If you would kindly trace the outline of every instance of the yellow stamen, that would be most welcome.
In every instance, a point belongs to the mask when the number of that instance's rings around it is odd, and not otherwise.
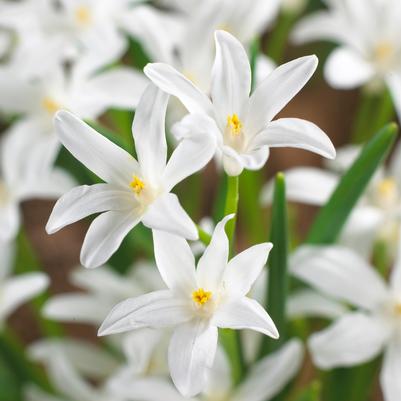
[[[77,21],[80,25],[88,25],[91,21],[91,14],[90,10],[87,6],[81,5],[75,11],[75,17]]]
[[[386,198],[392,198],[397,191],[397,185],[396,181],[392,178],[384,178],[378,185],[378,190],[381,196],[385,197]]]
[[[42,102],[42,105],[45,110],[50,114],[52,115],[56,113],[59,109],[60,111],[61,106],[59,103],[50,97],[45,97]]]
[[[199,289],[193,292],[192,294],[192,298],[194,302],[201,306],[208,302],[211,298],[212,296],[212,292],[208,291],[206,291],[202,288],[199,288]]]
[[[232,116],[228,116],[227,119],[227,126],[230,130],[231,134],[236,136],[240,134],[242,130],[243,125],[237,114],[233,114]]]
[[[396,304],[395,309],[395,311],[397,315],[401,315],[401,303],[397,303],[399,304]]]
[[[384,41],[384,42],[378,44],[375,49],[374,52],[374,56],[376,60],[380,63],[386,63],[394,54],[394,47],[392,43]]]
[[[130,186],[135,193],[136,195],[140,195],[144,188],[145,188],[145,184],[138,176],[134,176],[132,182],[131,180]]]

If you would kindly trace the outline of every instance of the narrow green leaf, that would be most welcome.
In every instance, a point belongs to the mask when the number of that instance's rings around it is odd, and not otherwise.
[[[267,309],[269,313],[276,325],[280,334],[280,340],[274,340],[264,337],[260,355],[261,357],[279,348],[285,340],[286,336],[285,330],[286,328],[286,302],[288,287],[288,223],[286,197],[285,178],[283,173],[278,173],[276,176],[273,202],[270,240],[273,244],[273,248],[269,256],[269,276],[267,284]]]
[[[306,388],[301,391],[293,400],[294,401],[317,401],[321,400],[321,386],[320,382],[316,381],[314,381]]]
[[[379,166],[386,157],[395,141],[398,128],[396,124],[392,123],[387,125],[383,128],[366,144],[358,158],[342,178],[327,204],[321,209],[311,228],[306,241],[311,244],[329,244],[335,242],[353,208],[366,188],[371,178]]]

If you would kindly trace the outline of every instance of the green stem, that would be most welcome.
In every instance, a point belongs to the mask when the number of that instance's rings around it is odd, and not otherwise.
[[[286,336],[286,303],[288,288],[288,224],[286,198],[285,180],[283,172],[276,175],[272,212],[271,231],[270,239],[273,244],[273,248],[269,256],[269,277],[267,281],[267,310],[275,323],[280,335],[279,340],[272,340],[265,336],[262,343],[260,355],[262,357],[278,349],[284,343]]]
[[[206,232],[199,226],[197,224],[198,236],[199,234],[199,239],[205,246],[209,245],[211,240],[211,236]]]
[[[245,373],[245,365],[239,332],[229,329],[222,329],[220,332],[220,337],[231,363],[232,372],[234,383],[238,384],[242,379]],[[229,176],[227,179],[227,187],[225,207],[225,216],[232,214],[236,214],[226,225],[226,231],[229,241],[230,251],[230,255],[232,254],[234,247],[234,237],[237,214],[239,195],[239,176],[233,177]]]

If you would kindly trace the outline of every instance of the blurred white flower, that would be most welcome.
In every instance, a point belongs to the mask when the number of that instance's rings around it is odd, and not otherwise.
[[[401,375],[401,260],[400,256],[391,275],[389,286],[384,282],[375,269],[350,249],[339,246],[316,247],[306,246],[298,249],[292,259],[291,266],[292,274],[309,284],[321,292],[353,306],[355,310],[349,311],[328,328],[311,336],[309,340],[309,345],[315,364],[324,369],[329,369],[340,366],[351,366],[363,363],[374,358],[383,351],[385,352],[380,380],[386,401],[398,401],[401,397],[401,383],[399,379]]]
[[[342,1],[326,1],[328,9],[306,17],[296,26],[292,36],[295,42],[301,43],[314,40],[331,40],[341,45],[330,54],[325,66],[325,75],[328,82],[335,88],[349,89],[370,83],[374,86],[383,82],[387,84],[392,94],[397,111],[401,116],[401,43],[399,39],[401,34],[400,20],[401,16],[401,3],[397,0],[344,0]]]
[[[33,298],[42,292],[45,291],[49,284],[49,280],[46,274],[39,272],[35,272],[15,275],[11,276],[12,266],[15,255],[14,243],[0,242],[0,252],[1,256],[0,261],[0,330],[9,315],[15,311],[19,306]]]
[[[317,58],[313,56],[303,57],[283,65],[272,72],[256,89],[250,97],[251,73],[249,62],[244,48],[233,36],[223,31],[216,31],[216,58],[212,73],[212,84],[211,99],[201,91],[187,78],[169,65],[161,63],[151,64],[145,67],[145,74],[164,91],[178,97],[191,114],[186,117],[173,128],[177,137],[189,137],[194,133],[207,129],[215,137],[215,154],[222,159],[225,171],[230,175],[239,175],[244,168],[254,170],[261,169],[269,156],[269,148],[287,146],[306,149],[330,158],[335,157],[335,149],[326,134],[312,123],[301,119],[285,118],[273,121],[273,117],[294,97],[310,78],[317,66]]]
[[[225,223],[234,215],[229,215],[216,226],[211,242],[200,259],[195,270],[195,260],[189,245],[184,239],[162,231],[153,230],[156,262],[160,273],[168,289],[150,293],[143,296],[129,299],[117,305],[105,320],[99,330],[99,335],[105,335],[148,327],[154,328],[175,327],[169,347],[168,357],[171,376],[179,391],[185,396],[194,396],[203,390],[206,383],[206,371],[212,366],[217,346],[217,328],[250,329],[258,331],[274,338],[278,337],[277,329],[269,316],[260,304],[246,296],[265,264],[272,244],[268,243],[257,245],[241,253],[228,262],[229,245],[225,230]]]
[[[160,289],[164,286],[154,265],[149,263],[141,262],[134,265],[127,274],[123,276],[117,273],[107,266],[102,266],[102,269],[89,270],[78,267],[73,271],[70,277],[70,282],[75,286],[86,291],[82,292],[66,293],[53,296],[46,303],[43,308],[42,313],[46,318],[64,322],[93,324],[97,326],[101,324],[111,309],[116,303],[120,302],[128,297],[138,296],[148,292]]]
[[[133,125],[133,134],[138,158],[138,162],[128,153],[95,131],[83,122],[66,111],[59,112],[56,117],[56,127],[59,138],[65,147],[82,163],[107,183],[78,187],[63,196],[56,204],[50,217],[46,228],[48,233],[53,233],[70,224],[92,214],[102,212],[92,223],[85,238],[81,252],[81,263],[87,267],[97,267],[104,263],[117,250],[125,236],[140,222],[152,229],[165,230],[193,240],[197,239],[198,235],[195,225],[180,205],[177,196],[169,192],[176,184],[205,166],[212,156],[213,152],[212,139],[206,134],[196,136],[183,140],[174,151],[167,163],[167,147],[164,128],[168,95],[150,84],[138,104]]]
[[[341,243],[353,248],[366,257],[370,257],[375,240],[382,240],[389,246],[390,253],[394,255],[397,249],[400,235],[401,201],[401,145],[398,145],[392,157],[388,168],[380,168],[370,182],[364,194],[352,212],[341,234]],[[343,173],[345,173],[360,153],[361,147],[350,145],[338,150],[336,160],[328,163],[329,170],[310,167],[298,167],[285,171],[287,192],[287,198],[291,201],[321,206],[327,202],[337,185]],[[262,203],[266,205],[271,203],[274,184],[271,180],[265,186],[262,192]]]
[[[34,151],[27,147],[23,135],[19,135],[21,130],[25,132],[25,122],[20,122],[15,124],[3,137],[0,142],[0,241],[5,241],[12,240],[17,235],[20,225],[20,203],[25,200],[32,199],[53,199],[58,197],[73,187],[75,183],[66,172],[61,169],[52,167],[46,161],[47,156],[46,149],[37,149]]]

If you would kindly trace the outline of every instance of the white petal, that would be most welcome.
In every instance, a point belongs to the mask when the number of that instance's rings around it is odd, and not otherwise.
[[[351,366],[369,361],[379,354],[388,338],[389,333],[385,326],[380,322],[362,313],[355,312],[348,314],[341,318],[335,323],[327,329],[312,335],[309,340],[309,347],[315,364],[321,368],[326,369],[342,366]]]
[[[225,270],[227,266],[229,250],[229,242],[225,230],[225,226],[228,220],[232,219],[234,216],[233,214],[227,216],[217,224],[211,239],[210,243],[199,260],[196,273],[198,285],[208,291],[215,291],[220,287]]]
[[[29,384],[23,389],[25,399],[28,401],[65,401],[64,399],[57,397],[54,396],[43,391],[38,387],[34,386],[36,385]]]
[[[169,288],[173,290],[178,290],[184,293],[189,291],[194,287],[196,282],[195,277],[195,259],[189,245],[185,239],[162,231],[153,230],[154,251],[156,263],[159,271],[164,281]]]
[[[400,379],[401,375],[401,341],[398,339],[393,339],[390,343],[386,350],[383,363],[382,370],[380,376],[380,380],[383,393],[386,401],[398,401],[401,396],[401,383]]]
[[[390,73],[386,78],[387,83],[391,93],[396,111],[399,119],[401,118],[401,74],[394,73]],[[400,177],[401,174],[398,169],[397,173],[397,177]]]
[[[166,231],[184,238],[194,240],[198,239],[198,233],[195,225],[191,219],[182,207],[176,195],[171,193],[167,193],[157,198],[148,208],[142,218],[142,223],[146,226],[152,229]]]
[[[324,72],[326,79],[331,86],[338,89],[352,89],[361,86],[373,78],[375,72],[373,66],[366,61],[353,50],[345,47],[340,47],[332,52],[329,56],[326,62]]]
[[[260,332],[275,339],[276,339],[280,336],[274,323],[268,314],[258,302],[252,299],[245,297],[227,300],[229,302],[223,304],[218,308],[213,317],[213,324],[220,328],[243,329],[248,329]]]
[[[269,123],[265,130],[263,131],[255,137],[253,143],[255,147],[266,145],[270,147],[291,147],[303,149],[316,153],[324,157],[332,159],[336,154],[335,148],[327,135],[318,127],[314,124],[305,120],[294,118],[283,118]]]
[[[315,317],[331,319],[335,319],[344,315],[349,310],[344,305],[331,299],[330,298],[312,290],[304,289],[306,290],[300,290],[290,296],[287,302],[287,310],[288,316],[295,318],[302,317]]]
[[[308,283],[320,291],[338,299],[346,301],[353,305],[369,309],[373,309],[387,297],[387,289],[385,283],[374,268],[373,268],[357,254],[348,248],[334,246],[304,246],[299,248],[291,258],[290,263],[291,272],[298,278]],[[363,285],[355,285],[355,283],[363,283]]]
[[[80,260],[81,258],[81,264],[88,268],[95,268],[105,263],[114,253],[119,247],[125,236],[140,222],[140,216],[133,212],[108,211],[99,216],[92,222],[86,235],[82,246]]]
[[[212,399],[217,394],[222,396],[231,393],[233,385],[232,379],[230,362],[226,353],[222,346],[218,346],[213,366],[207,377],[207,384],[205,389],[202,393],[207,400]]]
[[[285,171],[286,193],[287,200],[319,206],[326,203],[339,182],[339,176],[333,173],[321,169],[310,167],[300,167]],[[273,199],[274,185],[274,180],[270,180],[265,186],[262,193],[261,198],[262,203],[266,205],[271,203]]]
[[[5,280],[7,276],[11,273],[13,267],[16,254],[16,246],[15,241],[0,241],[0,254],[2,255],[0,259],[0,280],[1,282]]]
[[[191,397],[196,395],[203,390],[206,384],[207,371],[212,366],[216,351],[218,336],[217,328],[212,326],[208,326],[202,321],[192,321],[177,327],[172,336],[168,352],[169,367],[172,379],[175,385],[182,395],[186,397]]]
[[[56,321],[76,323],[82,323],[98,325],[104,320],[112,306],[109,301],[89,294],[67,294],[54,296],[47,301],[43,308],[42,312],[45,317]]]
[[[110,108],[118,108],[132,110],[137,106],[141,95],[149,82],[144,75],[134,69],[125,67],[119,67],[97,74],[86,82],[82,89],[92,104],[96,103],[100,111],[104,111]],[[80,114],[84,113],[81,110]]]
[[[267,126],[267,125],[303,87],[308,81],[316,69],[318,61],[316,56],[308,56],[299,58],[280,66],[271,73],[256,89],[250,98],[248,115],[245,121],[245,131],[250,133],[250,135],[256,135]]]
[[[123,186],[128,186],[133,173],[138,170],[137,163],[133,157],[125,151],[97,132],[72,114],[66,111],[59,111],[56,115],[55,120],[55,124],[58,136],[63,145],[71,152],[74,157],[106,182],[114,183],[118,183]]]
[[[117,211],[120,210],[128,210],[134,202],[134,198],[133,194],[123,190],[119,187],[108,184],[96,184],[89,186],[85,185],[74,188],[59,199],[53,209],[46,226],[46,230],[48,234],[53,234],[66,226],[93,214],[111,210]]]
[[[277,351],[259,361],[250,371],[248,376],[235,392],[232,401],[262,401],[269,400],[279,393],[284,387],[298,372],[301,366],[304,353],[301,341],[294,339],[287,343]]]
[[[401,235],[399,235],[398,243],[397,252],[392,272],[391,273],[390,279],[390,283],[392,290],[396,293],[401,293]]]
[[[9,202],[5,205],[0,207],[0,242],[7,242],[15,238],[18,232],[20,224],[20,213],[18,204],[13,202]]]
[[[48,287],[49,283],[48,276],[43,273],[27,273],[22,275],[18,275],[6,280],[4,285],[1,290],[2,292],[1,296],[3,300],[0,309],[0,317],[5,318],[24,303],[42,292]]]
[[[213,116],[213,110],[212,105],[208,97],[197,88],[190,80],[186,78],[172,67],[166,64],[160,63],[155,63],[153,64],[149,64],[144,68],[144,72],[152,82],[156,84],[159,88],[168,93],[179,98],[190,113],[198,113]]]
[[[191,124],[193,127],[190,134],[182,139],[170,157],[163,175],[163,183],[168,192],[177,184],[186,178],[202,169],[212,158],[216,149],[216,139],[214,134],[217,130],[215,122],[207,116],[197,115],[192,114],[185,118],[185,124]],[[194,127],[192,124],[198,124]]]
[[[271,243],[262,243],[264,244],[259,244],[247,249],[234,257],[229,262],[223,276],[223,280],[227,291],[231,296],[245,296],[250,291],[251,287],[259,276],[267,261],[269,253],[273,246]]]
[[[216,31],[215,35],[216,51],[216,56],[212,72],[212,81],[211,96],[221,128],[225,127],[228,117],[237,114],[241,119],[243,109],[248,100],[251,84],[251,72],[247,54],[241,43],[229,33],[224,31]]]
[[[170,327],[189,320],[192,316],[189,309],[187,300],[174,297],[171,291],[167,290],[156,291],[134,298],[124,301],[115,306],[106,318],[99,329],[98,335],[102,336],[116,333],[120,333],[131,330],[148,327],[153,328]]]
[[[142,96],[137,107],[132,127],[132,131],[134,139],[139,164],[140,164],[142,173],[152,182],[157,182],[163,172],[166,165],[167,149],[165,130],[165,118],[168,99],[168,95],[152,84],[149,84]]]

